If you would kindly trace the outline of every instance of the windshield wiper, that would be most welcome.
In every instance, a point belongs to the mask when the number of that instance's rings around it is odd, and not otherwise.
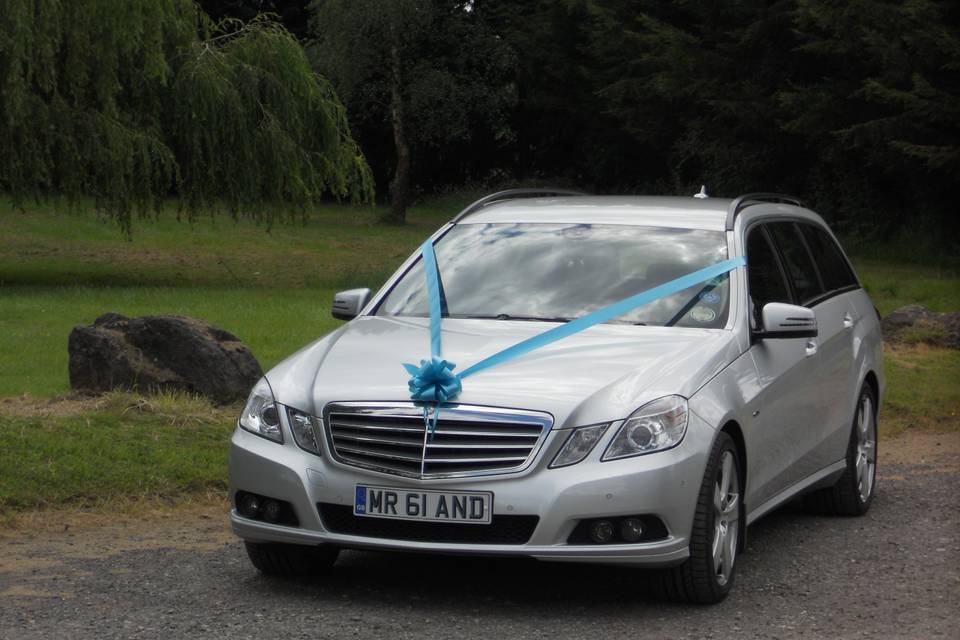
[[[503,313],[494,315],[484,315],[480,314],[466,315],[461,317],[468,319],[482,319],[505,320],[530,321],[553,322],[569,322],[572,318],[560,317],[526,316],[522,315],[513,315]]]

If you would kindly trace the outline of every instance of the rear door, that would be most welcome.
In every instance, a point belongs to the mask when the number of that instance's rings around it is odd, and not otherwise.
[[[815,305],[821,336],[820,374],[824,407],[824,435],[815,459],[818,465],[826,466],[843,458],[850,435],[857,381],[854,363],[854,326],[860,319],[849,294],[861,288],[850,266],[833,237],[820,225],[802,222],[798,226],[812,256],[825,292]]]
[[[750,350],[762,389],[760,411],[754,416],[747,448],[751,470],[746,499],[751,508],[757,507],[802,477],[796,468],[804,451],[808,449],[810,408],[816,401],[816,349],[810,350],[805,338],[753,341]],[[746,246],[749,302],[752,330],[762,329],[761,307],[770,302],[796,303],[784,264],[770,238],[765,225],[755,225],[748,230]]]

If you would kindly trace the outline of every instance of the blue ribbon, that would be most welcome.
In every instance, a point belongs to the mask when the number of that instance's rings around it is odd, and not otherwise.
[[[738,267],[746,265],[746,259],[742,256],[722,261],[629,297],[510,346],[480,361],[458,374],[452,372],[457,365],[441,358],[441,308],[438,270],[432,240],[427,240],[421,246],[428,291],[431,338],[431,360],[421,360],[420,365],[402,364],[412,377],[408,384],[412,400],[424,402],[424,422],[432,439],[442,404],[455,399],[462,389],[461,380],[480,371],[508,361],[526,353],[627,313],[632,310],[729,272]],[[437,404],[433,419],[429,420],[429,403]]]

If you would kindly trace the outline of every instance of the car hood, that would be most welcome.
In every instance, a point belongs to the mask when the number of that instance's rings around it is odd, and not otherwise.
[[[606,324],[596,326],[465,378],[458,403],[543,411],[553,415],[556,429],[625,418],[645,402],[671,393],[689,396],[738,356],[739,350],[733,331]],[[417,363],[430,356],[428,319],[363,316],[299,351],[266,374],[278,402],[320,415],[325,404],[332,401],[409,401],[408,375],[401,363]],[[555,325],[537,322],[459,319],[443,320],[443,357],[456,364],[457,373],[486,357]]]

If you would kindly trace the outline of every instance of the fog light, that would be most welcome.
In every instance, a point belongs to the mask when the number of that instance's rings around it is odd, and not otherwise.
[[[609,520],[598,520],[593,523],[590,528],[590,536],[593,541],[598,544],[605,544],[611,541],[614,535],[614,526]]]
[[[259,498],[255,495],[251,494],[245,494],[240,502],[239,509],[242,515],[249,518],[256,518],[260,511],[261,506]]]
[[[278,522],[281,517],[281,504],[274,500],[268,500],[263,507],[263,517],[267,522],[274,523]]]
[[[619,529],[620,536],[623,541],[630,543],[637,542],[642,537],[643,531],[643,526],[642,521],[636,518],[627,518],[621,521]]]

